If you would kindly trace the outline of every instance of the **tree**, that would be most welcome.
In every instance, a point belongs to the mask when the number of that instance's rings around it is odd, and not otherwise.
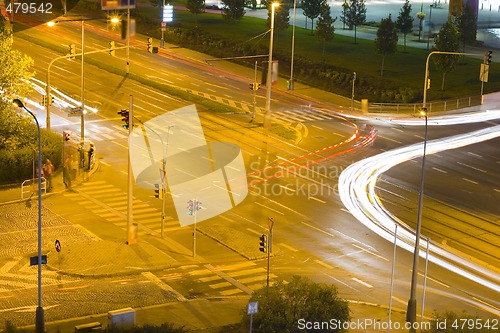
[[[187,0],[186,2],[186,6],[190,13],[195,14],[195,26],[197,26],[197,15],[205,12],[205,0]]]
[[[246,13],[244,9],[245,5],[245,0],[223,0],[222,2],[224,6],[222,15],[224,19],[225,20],[229,22],[235,22],[240,20],[245,14]]]
[[[320,14],[322,0],[304,0],[302,3],[302,7],[304,16],[311,19],[311,31],[315,30],[314,29],[314,19],[318,17]]]
[[[366,6],[364,0],[349,0],[349,3],[345,7],[345,12],[343,17],[345,21],[344,21],[350,29],[354,28],[355,33],[354,38],[354,42],[356,45],[356,30],[358,25],[365,23],[366,19]]]
[[[316,25],[316,29],[315,33],[317,38],[323,42],[323,49],[322,53],[324,58],[325,46],[326,42],[332,40],[334,36],[334,30],[335,32],[334,23],[337,18],[333,19],[330,13],[330,7],[327,0],[323,0],[321,4],[321,8],[319,17]]]
[[[439,51],[452,52],[458,52],[460,47],[460,34],[458,28],[449,19],[441,28],[438,34],[435,39],[435,50]],[[435,65],[443,72],[441,90],[444,90],[444,86],[445,78],[446,73],[451,72],[455,67],[459,59],[458,55],[437,54],[433,58]]]
[[[412,8],[410,3],[409,0],[406,0],[405,3],[401,9],[399,14],[395,23],[397,29],[403,34],[404,38],[404,49],[406,52],[406,36],[412,32],[414,19],[411,15]]]
[[[276,32],[285,31],[289,26],[289,22],[290,18],[289,13],[289,6],[287,1],[280,2],[278,7],[275,8],[275,13],[274,28]],[[268,2],[268,14],[267,25],[270,29],[272,11],[271,6],[272,2]]]
[[[476,41],[477,27],[477,17],[475,14],[474,10],[469,2],[467,2],[463,11],[461,15],[459,16],[458,21],[459,30],[461,35],[461,40],[465,49],[465,44],[471,44]]]
[[[33,60],[29,57],[16,50],[12,50],[13,36],[12,32],[8,26],[6,18],[2,15],[0,15],[0,91],[2,92],[2,96],[8,100],[11,100],[18,97],[24,97],[30,90],[29,79],[35,74],[29,70],[33,64]]]
[[[249,302],[259,301],[259,312],[253,315],[253,326],[257,332],[292,332],[307,331],[300,327],[301,323],[324,322],[346,322],[350,319],[348,306],[347,302],[339,297],[336,286],[319,283],[315,283],[304,277],[294,276],[287,285],[284,281],[279,281],[268,288],[263,288],[254,293]],[[249,316],[245,315],[242,320],[244,325],[248,327]],[[310,332],[323,330],[311,329],[307,329]],[[332,330],[332,332],[340,332],[343,330]]]
[[[377,36],[374,44],[376,49],[378,53],[382,54],[381,76],[383,76],[384,64],[386,55],[395,53],[397,47],[398,39],[397,32],[395,24],[392,19],[390,14],[389,17],[381,20],[379,27],[377,31]]]

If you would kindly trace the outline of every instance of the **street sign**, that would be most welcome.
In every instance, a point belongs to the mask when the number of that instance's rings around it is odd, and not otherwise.
[[[249,315],[256,314],[258,311],[258,301],[254,301],[256,302],[251,302],[248,304],[247,313]]]
[[[30,266],[38,265],[38,256],[33,256],[35,257],[30,257]],[[47,255],[42,255],[41,265],[42,264],[47,264]]]
[[[82,112],[82,108],[80,107],[72,107],[74,108],[70,108],[66,111],[68,112],[68,116],[81,116]]]
[[[55,243],[55,248],[58,253],[61,251],[61,244],[59,240],[56,240]]]

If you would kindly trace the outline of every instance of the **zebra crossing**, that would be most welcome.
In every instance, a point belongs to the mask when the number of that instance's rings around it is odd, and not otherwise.
[[[75,193],[71,192],[66,192],[62,195],[71,200],[75,201],[94,214],[124,230],[127,230],[127,193],[121,189],[104,181],[89,181],[81,185]],[[149,203],[134,198],[132,203],[133,207],[133,221],[139,226],[138,231],[139,236],[150,234],[157,235],[161,234],[161,210],[151,206]],[[179,221],[171,216],[166,215],[164,218],[164,232],[174,231],[180,229]]]
[[[267,280],[267,269],[260,267],[254,262],[246,261],[240,263],[221,265],[213,265],[209,264],[199,265],[189,265],[180,267],[180,272],[160,276],[160,279],[168,280],[186,278],[206,288],[204,288],[220,296],[233,296],[241,294],[250,294],[266,286]],[[270,281],[274,280],[278,277],[274,274],[269,274]]]
[[[289,123],[300,123],[318,121],[331,120],[335,118],[334,116],[330,114],[320,110],[304,107],[306,108],[277,111],[273,111],[271,114],[273,118]]]
[[[20,290],[36,288],[38,285],[38,273],[36,265],[30,266],[29,260],[27,258],[20,256],[15,256],[17,257],[9,258],[7,261],[0,263],[0,298],[8,298],[12,296],[12,293]],[[75,281],[79,279],[63,276],[65,277],[60,276],[57,272],[49,270],[43,270],[43,274],[42,285],[45,286],[60,284],[64,282]]]
[[[124,129],[119,125],[103,126],[97,123],[90,123],[90,122],[85,125],[85,133],[86,139],[94,142],[114,140],[120,139],[124,139],[128,138],[128,131]]]

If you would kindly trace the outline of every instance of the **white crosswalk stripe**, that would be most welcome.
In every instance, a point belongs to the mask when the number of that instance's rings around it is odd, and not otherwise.
[[[64,196],[76,201],[88,210],[119,227],[125,230],[127,229],[127,194],[123,191],[115,186],[104,181],[92,181],[83,184],[78,190],[103,204],[99,204],[88,199],[84,199],[77,193],[63,193]],[[147,203],[135,198],[133,201],[133,221],[138,224],[138,235],[157,234],[161,234],[161,211]],[[180,229],[180,222],[171,216],[164,216],[164,231],[169,232]]]
[[[196,281],[205,285],[214,291],[224,296],[229,296],[239,294],[246,294],[248,290],[255,291],[265,286],[267,279],[266,269],[258,266],[253,262],[248,261],[234,264],[213,266],[214,267],[204,266],[192,265],[180,267],[185,270],[185,274]],[[277,279],[276,275],[270,273],[270,279]]]
[[[273,118],[290,123],[299,123],[317,121],[334,119],[334,116],[319,110],[309,109],[295,110],[288,110],[276,111],[271,113]]]

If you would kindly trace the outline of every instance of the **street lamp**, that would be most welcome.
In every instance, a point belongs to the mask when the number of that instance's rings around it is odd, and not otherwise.
[[[35,325],[36,333],[45,333],[45,328],[44,311],[42,305],[42,191],[41,187],[42,171],[41,146],[40,126],[36,117],[30,110],[25,107],[21,100],[17,99],[14,99],[13,102],[17,107],[21,107],[31,115],[34,119],[37,126],[38,144],[38,257],[37,261],[38,269],[38,305],[36,309],[36,320]]]
[[[292,36],[291,55],[291,65],[290,63],[291,68],[289,86],[289,90],[294,90],[294,82],[293,78],[294,64],[294,54],[295,34],[296,14],[296,1],[298,0],[294,0],[293,11],[293,17],[292,32]]]
[[[81,135],[81,154],[84,154],[83,147],[85,133],[84,135],[84,131],[85,127],[84,122],[85,91],[84,66],[84,50],[85,46],[84,43],[85,21],[88,20],[96,20],[91,18],[92,19],[80,19],[57,21],[51,21],[46,24],[50,27],[53,27],[56,23],[65,22],[69,22],[80,21],[81,23],[81,79]],[[47,129],[50,129],[50,103],[46,102],[46,124]],[[48,79],[47,80],[46,90],[47,100],[49,99],[50,93],[50,84],[49,77],[50,69],[47,74]],[[81,161],[83,161],[83,155],[80,156]]]
[[[416,290],[418,271],[419,252],[420,252],[419,246],[421,229],[421,223],[423,204],[424,184],[425,166],[426,150],[427,140],[428,122],[427,109],[425,106],[425,98],[424,101],[424,105],[420,111],[420,115],[425,118],[425,123],[424,138],[420,185],[418,205],[416,229],[415,238],[416,236],[413,258],[412,278],[411,282],[410,297],[407,308],[406,321],[412,324],[410,330],[411,333],[415,333],[417,329],[413,326],[416,321]]]
[[[271,14],[270,37],[269,55],[268,59],[267,80],[266,79],[267,91],[266,100],[265,117],[264,122],[265,126],[270,126],[270,120],[268,119],[270,116],[270,106],[272,81],[271,69],[272,71],[272,64],[273,42],[274,26],[275,8],[279,6],[279,3],[275,2],[271,4]]]

